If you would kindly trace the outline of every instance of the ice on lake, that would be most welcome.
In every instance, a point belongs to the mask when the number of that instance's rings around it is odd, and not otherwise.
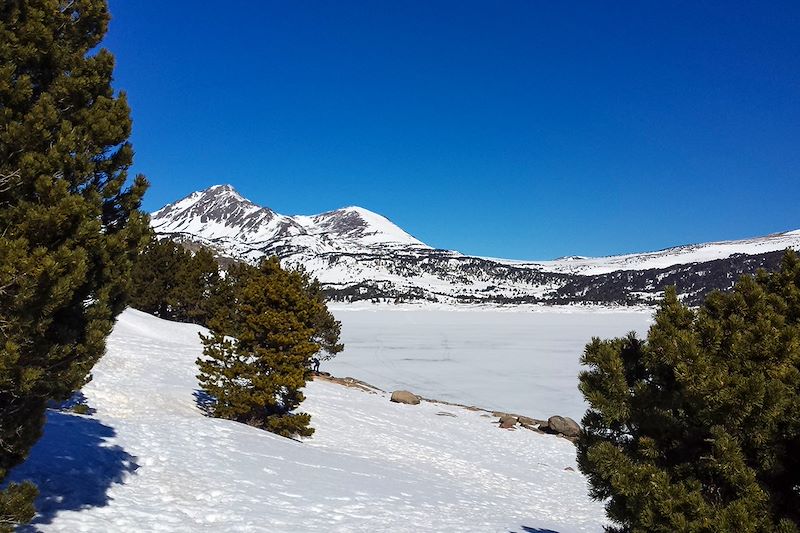
[[[593,336],[604,338],[621,336],[633,330],[643,337],[651,323],[652,311],[573,308],[470,309],[465,310],[376,307],[333,306],[332,311],[342,323],[342,334],[345,350],[321,368],[341,377],[350,376],[365,381],[385,390],[408,389],[424,397],[468,404],[541,418],[557,414],[569,416],[579,421],[587,408],[577,387],[581,366],[579,362],[585,346]]]

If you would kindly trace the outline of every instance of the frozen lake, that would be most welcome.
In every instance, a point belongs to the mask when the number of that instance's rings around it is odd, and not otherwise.
[[[393,308],[389,307],[359,308],[332,306],[331,310],[342,323],[342,338],[346,348],[334,360],[324,363],[322,369],[340,377],[351,376],[387,390],[407,389],[425,397],[473,405],[541,418],[557,414],[569,416],[580,421],[586,407],[578,388],[579,361],[585,346],[594,335],[603,338],[621,336],[632,330],[644,337],[651,321],[652,311],[556,308],[508,310],[494,309],[472,309],[466,310]]]

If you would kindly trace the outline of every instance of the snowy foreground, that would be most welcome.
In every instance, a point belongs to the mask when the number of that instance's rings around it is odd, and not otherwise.
[[[32,530],[113,532],[120,531],[433,531],[566,532],[600,530],[603,522],[602,504],[588,500],[585,480],[576,469],[574,445],[563,439],[526,430],[502,430],[480,412],[431,403],[409,406],[390,403],[387,396],[319,381],[308,385],[304,408],[313,414],[314,438],[300,443],[229,421],[205,418],[196,404],[195,359],[201,352],[196,326],[172,323],[129,309],[121,317],[109,341],[108,353],[95,368],[93,381],[84,388],[85,401],[95,412],[87,416],[50,411],[45,433],[27,462],[13,472],[13,479],[33,478],[43,492],[37,504],[41,512]],[[514,369],[481,376],[497,392]],[[496,357],[496,368],[514,367]],[[458,372],[447,379],[451,383],[462,377]]]

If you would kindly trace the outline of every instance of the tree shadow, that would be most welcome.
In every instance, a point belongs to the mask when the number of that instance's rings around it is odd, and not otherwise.
[[[213,416],[213,408],[216,403],[216,399],[204,391],[200,390],[195,390],[193,394],[197,407],[207,416]]]
[[[43,436],[33,448],[27,460],[13,470],[8,478],[8,482],[33,481],[38,487],[40,494],[36,501],[37,514],[32,523],[17,530],[23,532],[35,532],[37,524],[50,524],[58,512],[106,506],[111,501],[107,493],[112,484],[123,482],[127,475],[138,469],[136,458],[117,445],[108,445],[107,440],[115,436],[114,429],[101,423],[93,418],[49,410]]]
[[[67,401],[59,403],[52,403],[48,406],[52,409],[56,409],[62,411],[76,411],[76,408],[84,407],[84,411],[80,414],[85,414],[90,415],[95,413],[97,410],[88,406],[88,401],[84,394],[80,391],[76,391]]]
[[[557,531],[549,529],[541,528],[537,528],[526,526],[521,526],[522,532],[527,533],[558,533]]]

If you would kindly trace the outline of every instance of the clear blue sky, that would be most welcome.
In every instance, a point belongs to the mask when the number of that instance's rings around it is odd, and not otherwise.
[[[687,2],[415,1],[243,1],[212,2],[110,0],[113,19],[105,44],[117,57],[116,87],[128,93],[134,120],[135,171],[143,173],[153,182],[144,206],[149,211],[210,184],[230,183],[251,200],[286,214],[310,214],[357,204],[383,214],[428,244],[473,254],[541,260],[567,254],[599,255],[656,249],[683,243],[751,236],[800,228],[800,2]]]

